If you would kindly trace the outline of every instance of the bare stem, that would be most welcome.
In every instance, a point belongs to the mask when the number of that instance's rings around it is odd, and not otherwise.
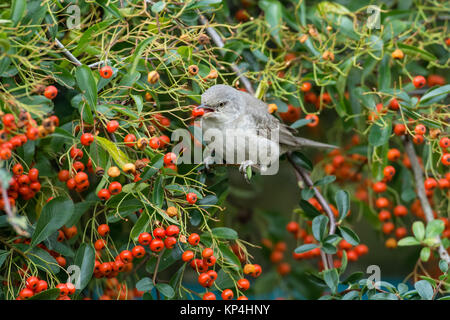
[[[223,48],[224,47],[224,43],[221,37],[213,27],[208,26],[209,24],[208,20],[198,11],[199,17],[199,19],[202,24],[206,26],[206,31],[211,37],[213,41],[219,48]],[[244,85],[246,89],[250,94],[254,95],[255,92],[248,78],[243,75],[241,71],[235,63],[231,64],[231,68],[238,76]],[[222,55],[226,54],[222,51],[220,51]]]
[[[287,156],[289,161],[294,168],[296,172],[297,180],[301,179],[306,186],[313,189],[315,196],[326,213],[329,219],[330,223],[329,235],[334,234],[336,229],[336,223],[334,215],[326,200],[316,187],[314,185],[306,170],[299,166],[294,162],[292,158],[291,153],[288,153]],[[324,263],[325,268],[332,269],[334,265],[333,263],[332,254],[326,254],[326,264]]]
[[[423,172],[416,155],[413,144],[410,138],[406,136],[404,139],[404,144],[406,153],[410,161],[416,184],[416,188],[419,200],[420,200],[421,206],[424,212],[427,223],[430,223],[434,218],[433,212],[429,202],[427,198],[424,185]],[[440,258],[450,264],[450,257],[448,253],[445,249],[439,236],[437,236],[436,239],[439,244],[439,252]]]

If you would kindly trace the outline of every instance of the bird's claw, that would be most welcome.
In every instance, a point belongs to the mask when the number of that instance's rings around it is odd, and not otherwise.
[[[239,171],[243,174],[245,179],[247,183],[250,183],[250,178],[247,173],[247,168],[253,166],[254,164],[254,162],[250,160],[246,160],[242,162],[239,168]]]
[[[215,163],[215,161],[214,157],[210,156],[208,156],[204,159],[203,163],[205,167],[205,172],[209,172],[211,168],[210,165],[214,163]]]

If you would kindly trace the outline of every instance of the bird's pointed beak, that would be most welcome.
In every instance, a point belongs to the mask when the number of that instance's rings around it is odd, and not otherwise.
[[[205,112],[206,113],[214,112],[214,109],[206,105],[202,104],[201,103],[198,107],[198,108],[202,108]]]

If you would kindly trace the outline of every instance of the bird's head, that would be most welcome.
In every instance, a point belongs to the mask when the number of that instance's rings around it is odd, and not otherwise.
[[[204,109],[205,113],[204,117],[215,117],[229,115],[235,115],[239,114],[242,104],[243,106],[242,97],[239,91],[228,85],[223,85],[219,84],[211,87],[204,92],[201,97],[201,103],[200,107]]]

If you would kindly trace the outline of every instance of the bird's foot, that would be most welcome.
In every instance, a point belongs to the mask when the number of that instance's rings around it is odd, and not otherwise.
[[[254,164],[256,164],[252,161],[250,160],[246,160],[242,162],[239,168],[239,171],[243,174],[245,179],[247,183],[250,183],[251,173],[252,175],[251,169]]]
[[[210,172],[211,167],[210,165],[215,163],[215,158],[212,156],[207,156],[206,158],[205,156],[203,163],[205,167],[205,172]]]

